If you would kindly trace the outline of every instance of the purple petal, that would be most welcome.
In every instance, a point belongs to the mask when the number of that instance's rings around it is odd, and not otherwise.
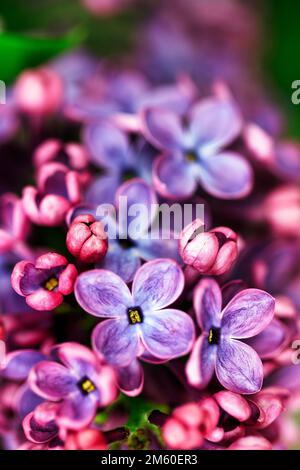
[[[281,178],[298,182],[300,181],[300,148],[297,142],[290,141],[284,141],[276,144],[274,153],[275,159],[274,165],[274,169],[277,174]]]
[[[204,331],[208,332],[211,327],[219,327],[221,321],[222,299],[221,289],[216,281],[212,279],[208,278],[200,281],[194,290],[194,298],[193,302],[197,320],[199,325]]]
[[[222,334],[235,338],[248,338],[256,335],[266,328],[273,318],[275,305],[275,300],[271,295],[258,289],[246,289],[235,296],[224,309],[221,324],[222,330]]]
[[[257,393],[261,389],[263,381],[263,368],[262,363],[257,353],[248,345],[240,341],[233,339],[223,339],[218,347],[216,366],[216,374],[220,383],[229,390],[236,393],[247,394]]]
[[[51,351],[51,355],[61,362],[69,369],[71,369],[73,374],[79,379],[85,376],[91,377],[95,372],[97,366],[97,362],[95,354],[88,348],[77,343],[67,342],[54,347]]]
[[[71,208],[66,217],[66,222],[69,227],[75,218],[81,215],[88,215],[86,214],[92,215],[95,219],[96,217],[96,212],[97,208],[94,204],[90,203],[81,203],[72,208]]]
[[[113,204],[115,200],[115,194],[120,184],[121,180],[119,173],[109,173],[100,176],[94,180],[92,184],[90,184],[85,197],[87,203],[97,206],[104,203],[109,204]]]
[[[80,393],[75,393],[70,398],[63,401],[58,413],[57,421],[60,426],[75,430],[79,430],[87,426],[91,423],[94,418],[96,414],[98,403],[98,394],[94,393],[84,396]]]
[[[187,354],[190,350],[194,341],[195,329],[192,319],[185,313],[174,309],[167,309],[151,313],[149,312],[145,315],[144,320],[141,326],[143,342],[150,354],[160,359],[170,359]]]
[[[267,377],[266,382],[266,386],[270,386],[281,387],[289,390],[294,393],[298,393],[300,390],[300,365],[291,364],[278,368]],[[294,353],[297,354],[297,351]]]
[[[169,258],[174,260],[178,263],[182,263],[182,259],[180,257],[178,249],[178,240],[172,237],[170,232],[167,239],[167,234],[160,234],[154,231],[150,233],[154,236],[153,237],[145,238],[137,241],[138,248],[138,252],[141,258],[148,261],[156,258],[160,258],[164,257]]]
[[[142,354],[139,355],[139,359],[151,364],[161,364],[167,362],[167,360],[165,359],[159,358],[153,355],[148,351],[145,348],[142,353]]]
[[[132,281],[137,271],[141,264],[140,257],[137,249],[133,248],[125,249],[120,246],[118,242],[110,242],[107,254],[101,263],[96,266],[111,271],[116,274],[126,283],[128,283]]]
[[[45,400],[36,394],[29,388],[27,383],[26,383],[21,386],[21,387],[18,392],[18,404],[17,408],[21,418],[22,419],[29,413],[34,410],[37,406],[43,402]]]
[[[28,439],[36,443],[44,443],[49,441],[58,435],[59,429],[57,423],[53,420],[46,423],[40,423],[34,418],[34,413],[29,413],[31,414],[27,415],[23,422],[23,426],[24,432],[27,438]]]
[[[132,293],[134,300],[134,305],[140,306],[145,310],[159,310],[173,303],[178,298],[182,291],[184,286],[184,276],[182,270],[176,262],[169,259],[158,259],[145,263],[137,272],[134,279],[132,289]]]
[[[118,368],[118,384],[122,392],[129,396],[135,396],[139,395],[143,387],[144,381],[144,375],[142,366],[138,360],[134,360],[130,365],[124,368]]]
[[[129,324],[128,320],[111,319],[103,322],[96,326],[93,332],[92,338],[93,348],[98,354],[103,359],[108,363],[120,367],[127,367],[137,356],[140,343],[139,336],[139,329],[134,325]]]
[[[81,274],[77,279],[75,286],[75,295],[77,300],[81,307],[89,313],[96,316],[103,317],[122,317],[126,318],[126,309],[133,305],[132,297],[128,288],[122,279],[111,271],[96,269],[95,270],[87,271]]]
[[[212,195],[224,199],[234,199],[244,197],[251,191],[253,183],[253,173],[250,165],[243,157],[236,153],[230,152],[224,152],[219,154],[211,156],[207,158],[202,158],[201,172],[199,170],[199,178],[205,190]]]
[[[196,175],[193,164],[187,164],[180,156],[176,157],[175,155],[167,154],[159,157],[155,160],[153,168],[153,180],[155,188],[159,194],[170,199],[185,199],[191,196],[195,192],[197,184]]]
[[[254,337],[247,340],[247,344],[251,346],[259,355],[262,359],[269,358],[273,358],[277,353],[281,351],[286,344],[289,339],[289,335],[287,329],[281,322],[274,318],[266,328],[260,333]]]
[[[24,272],[19,284],[21,293],[26,296],[31,294],[40,288],[45,281],[49,278],[49,270],[38,269],[31,263],[28,262],[24,267]]]
[[[45,355],[37,351],[31,350],[23,350],[21,351],[16,351],[8,354],[6,358],[6,367],[1,370],[1,376],[8,379],[12,380],[21,381],[26,380],[31,369],[34,365],[46,359]]]
[[[183,140],[183,131],[179,116],[175,113],[163,108],[156,107],[154,108],[148,108],[143,110],[142,115],[142,126],[145,137],[156,147],[160,149],[173,150],[180,148]]]
[[[191,121],[190,126],[191,132],[195,137],[203,155],[212,155],[222,148],[228,145],[240,134],[242,127],[242,120],[238,109],[232,102],[221,100],[214,98],[208,98],[195,105],[191,113]]]
[[[36,365],[31,371],[29,377],[29,383],[32,390],[39,395],[47,399],[55,401],[59,400],[76,390],[76,379],[67,368],[54,362],[44,361]]]
[[[184,77],[175,84],[167,85],[162,85],[153,90],[153,88],[144,94],[139,102],[139,107],[159,107],[173,111],[173,112],[182,116],[185,115],[197,91],[195,86],[189,78]]]
[[[157,212],[157,199],[154,191],[150,185],[140,178],[133,178],[120,186],[116,194],[116,206],[118,210],[119,218],[120,232],[134,240],[146,233],[150,226]]]
[[[215,368],[217,351],[217,346],[209,344],[206,336],[202,335],[196,341],[189,359],[186,366],[186,372],[188,379],[189,383],[194,386],[201,389],[205,388],[213,377]]]
[[[126,134],[115,126],[107,122],[92,122],[85,127],[84,134],[84,140],[90,152],[94,162],[101,167],[116,169],[123,166],[126,162],[129,149],[129,143]]]

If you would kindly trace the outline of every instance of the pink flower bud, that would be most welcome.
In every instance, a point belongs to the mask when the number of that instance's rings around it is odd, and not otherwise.
[[[264,213],[267,220],[276,234],[280,236],[288,236],[296,237],[300,235],[300,188],[295,185],[284,185],[271,192],[269,196],[266,198],[264,206]]]
[[[238,252],[237,243],[237,234],[229,228],[225,227],[218,227],[213,229],[208,232],[203,231],[204,225],[200,219],[195,219],[192,223],[185,227],[180,236],[179,247],[180,254],[186,264],[191,266],[202,274],[211,275],[221,275],[228,271],[232,266],[237,257]]]
[[[188,403],[175,409],[172,415],[165,423],[163,427],[163,437],[168,447],[174,449],[184,449],[184,450],[197,448],[201,446],[205,437],[211,434],[216,428],[219,417],[218,407],[215,401],[211,398],[208,398],[199,403]]]
[[[64,448],[67,450],[105,450],[108,448],[107,443],[103,434],[99,430],[95,429],[85,429],[78,432],[71,432],[67,437]]]
[[[43,165],[39,170],[37,180],[37,187],[29,186],[24,187],[22,200],[24,210],[30,220],[38,225],[53,226],[57,226],[63,223],[66,215],[72,206],[80,202],[81,194],[81,183],[78,171],[71,171],[63,164],[53,162]]]
[[[96,221],[92,215],[86,214],[88,215],[80,215],[75,218],[68,232],[66,241],[67,247],[71,254],[84,263],[95,263],[100,261],[106,254],[108,247],[108,240],[102,222]]]
[[[48,139],[37,147],[34,154],[34,163],[38,171],[44,165],[55,162],[64,165],[70,169],[76,171],[80,180],[80,183],[84,186],[90,182],[91,176],[90,172],[88,171],[89,155],[85,147],[75,142],[64,143],[57,139]]]
[[[272,446],[270,442],[265,439],[264,437],[258,436],[247,436],[238,439],[232,444],[230,445],[228,449],[231,450],[272,450]]]
[[[116,13],[120,11],[130,4],[130,0],[82,0],[83,5],[93,14],[99,16],[108,16]]]
[[[28,70],[22,73],[18,79],[15,88],[15,97],[17,105],[22,111],[29,114],[38,115],[50,114],[57,111],[62,101],[63,89],[61,80],[55,72],[46,68],[41,68],[34,70]]]

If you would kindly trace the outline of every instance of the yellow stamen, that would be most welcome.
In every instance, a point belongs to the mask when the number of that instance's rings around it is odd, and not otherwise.
[[[50,278],[45,284],[45,288],[49,291],[53,291],[58,285],[58,280],[54,277]]]
[[[82,382],[81,386],[83,391],[87,393],[90,393],[95,390],[95,386],[91,380],[87,379],[86,380]]]
[[[142,323],[142,318],[140,312],[138,310],[132,309],[134,310],[129,310],[128,315],[129,313],[129,317],[131,324]]]
[[[192,151],[187,151],[185,157],[186,155],[186,160],[189,162],[194,162],[198,159],[197,158],[196,154]]]

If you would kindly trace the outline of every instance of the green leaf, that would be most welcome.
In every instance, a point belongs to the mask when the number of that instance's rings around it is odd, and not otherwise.
[[[111,405],[106,408],[105,410],[98,413],[95,419],[95,424],[101,425],[107,421],[111,412],[121,406],[128,414],[128,419],[125,426],[128,430],[128,438],[125,440],[129,448],[136,449],[147,449],[150,442],[149,438],[151,434],[156,436],[157,440],[162,443],[161,429],[154,424],[149,422],[149,417],[153,411],[159,411],[166,414],[170,411],[167,405],[156,403],[146,400],[141,396],[133,398],[120,394],[119,398]],[[122,443],[120,442],[114,442],[110,444],[110,450],[115,450],[119,448]]]
[[[142,397],[131,398],[123,396],[122,400],[125,406],[129,410],[129,415],[128,420],[126,425],[131,432],[135,432],[139,429],[149,425],[149,417],[152,412],[157,410],[163,413],[168,413],[168,408],[166,405],[154,403],[146,400]]]
[[[75,29],[65,36],[60,38],[33,37],[21,34],[5,33],[0,34],[0,55],[1,59],[0,66],[0,79],[8,83],[14,80],[21,71],[27,68],[37,66],[49,60],[55,56],[81,43],[85,35],[82,29]]]
[[[263,26],[264,30],[263,43],[265,50],[263,66],[263,71],[270,84],[275,85],[277,94],[284,113],[288,116],[288,135],[300,138],[300,128],[299,123],[300,107],[295,105],[291,101],[292,90],[291,85],[294,80],[300,79],[299,42],[299,25],[300,3],[293,0],[286,0],[283,2],[276,0],[267,0],[265,7],[266,8]]]
[[[169,413],[169,409],[167,405],[160,404],[145,400],[143,397],[139,396],[140,397],[131,398],[124,395],[121,397],[121,401],[127,410],[129,415],[126,426],[129,431],[128,444],[129,448],[136,449],[148,449],[149,447],[151,434],[156,436],[158,442],[162,443],[161,429],[154,424],[149,422],[149,417],[153,411],[159,411],[166,414]]]

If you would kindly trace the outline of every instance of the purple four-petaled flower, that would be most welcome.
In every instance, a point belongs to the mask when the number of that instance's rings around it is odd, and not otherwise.
[[[153,177],[156,190],[164,197],[175,199],[184,199],[194,194],[198,183],[210,194],[216,197],[227,199],[241,198],[249,193],[252,187],[252,171],[250,166],[244,158],[236,152],[222,150],[234,141],[240,134],[242,127],[242,121],[237,107],[229,100],[212,97],[195,104],[185,120],[172,111],[162,108],[145,108],[142,112],[142,129],[146,138],[156,147],[164,152],[155,160],[153,170]]]
[[[34,392],[46,400],[59,403],[59,407],[56,413],[56,421],[59,426],[70,429],[80,429],[90,423],[94,419],[98,406],[107,406],[116,398],[115,375],[111,367],[100,364],[93,352],[87,348],[77,343],[66,343],[53,347],[52,356],[57,361],[43,361],[38,363],[31,371],[29,375],[29,385]]]
[[[187,374],[190,384],[200,388],[206,387],[215,372],[220,383],[227,389],[237,393],[248,394],[256,393],[261,389],[263,380],[263,368],[261,360],[256,352],[248,345],[240,340],[252,337],[259,334],[271,321],[273,317],[275,302],[272,296],[265,292],[258,289],[248,289],[238,292],[222,311],[222,298],[221,291],[216,281],[212,279],[203,279],[194,290],[194,306],[198,323],[202,330],[202,334],[196,342],[187,365]]]
[[[96,326],[93,335],[93,346],[99,356],[122,371],[135,367],[140,374],[134,359],[139,358],[153,362],[166,361],[187,354],[191,349],[194,339],[194,325],[192,319],[185,313],[179,310],[167,307],[177,299],[183,290],[184,282],[183,272],[176,262],[169,259],[157,259],[146,263],[137,272],[134,278],[131,292],[123,280],[115,274],[106,270],[94,270],[83,273],[78,277],[75,288],[75,293],[77,301],[85,310],[93,315],[107,319]]]

